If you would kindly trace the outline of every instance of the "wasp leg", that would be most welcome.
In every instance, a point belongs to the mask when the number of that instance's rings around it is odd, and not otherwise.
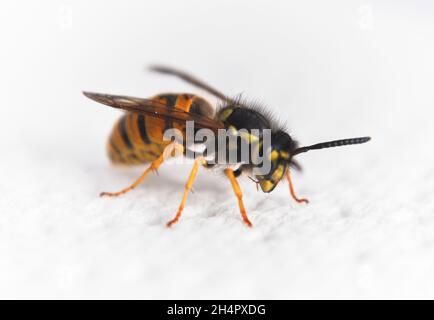
[[[157,170],[163,162],[164,160],[164,155],[162,154],[161,156],[151,163],[151,164],[143,173],[133,184],[126,188],[120,191],[116,192],[104,192],[100,193],[100,196],[108,196],[113,197],[122,195],[132,190],[138,186],[151,171],[157,171]]]
[[[203,157],[198,157],[195,161],[189,177],[185,186],[184,193],[178,210],[176,216],[172,220],[168,222],[166,226],[170,227],[174,224],[179,220],[185,205],[188,193],[192,188],[194,180],[195,180],[200,164],[204,164],[204,160],[205,161]]]
[[[296,194],[295,193],[294,189],[290,172],[290,170],[287,170],[286,175],[287,180],[288,180],[290,191],[290,193],[293,199],[298,203],[309,203],[309,200],[305,198],[298,198]]]
[[[234,171],[228,168],[224,170],[225,173],[228,177],[230,181],[235,194],[238,200],[239,207],[242,218],[244,222],[248,227],[252,227],[252,224],[248,218],[242,199],[242,192],[234,174]]]
[[[180,151],[182,155],[183,150],[183,146],[178,144],[172,144],[167,146],[163,153],[154,161],[151,164],[135,182],[130,186],[118,192],[104,192],[100,193],[100,196],[108,196],[113,197],[122,195],[132,190],[138,186],[151,171],[159,172],[158,169],[167,157],[177,156]]]

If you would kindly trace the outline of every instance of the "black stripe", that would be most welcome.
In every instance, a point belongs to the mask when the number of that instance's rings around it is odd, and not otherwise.
[[[151,144],[151,141],[147,133],[146,129],[145,120],[145,116],[143,115],[138,115],[137,122],[138,128],[142,141],[146,144]]]
[[[124,116],[120,121],[120,132],[122,139],[127,147],[128,149],[132,149],[133,147],[127,133],[126,126],[126,124],[127,116]]]
[[[110,144],[116,154],[119,158],[121,162],[124,162],[125,160],[122,154],[119,149],[116,145],[114,141],[112,140],[114,139],[110,139]]]
[[[146,155],[150,156],[149,155],[155,158],[157,158],[161,155],[154,152],[151,150],[142,150],[141,153],[142,155]]]
[[[200,101],[199,101],[196,99],[194,99],[191,104],[189,110],[190,113],[193,113],[201,115],[202,114],[201,110],[201,106]]]
[[[128,158],[131,159],[139,161],[141,160],[134,154],[130,154],[129,153]]]
[[[173,94],[169,94],[165,95],[161,95],[157,98],[161,99],[165,99],[166,100],[166,104],[169,109],[173,109],[175,107],[178,96]]]
[[[115,144],[113,140],[114,139],[110,139],[110,144],[112,148],[115,152],[117,155],[121,156],[121,153],[119,149]]]
[[[184,99],[187,100],[191,99],[193,96],[192,94],[183,94]]]
[[[178,96],[173,94],[169,94],[165,95],[161,95],[157,98],[161,99],[165,99],[166,101],[166,106],[169,112],[173,109],[175,108]],[[173,128],[173,121],[170,119],[165,119],[165,126],[164,130],[169,130],[167,129]]]

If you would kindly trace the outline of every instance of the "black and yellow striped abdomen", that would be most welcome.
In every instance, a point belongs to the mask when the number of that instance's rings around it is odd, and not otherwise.
[[[118,120],[113,129],[108,142],[108,153],[109,157],[113,163],[131,165],[148,163],[158,158],[163,152],[169,142],[163,140],[164,131],[171,128],[176,128],[185,134],[185,126],[174,123],[169,119],[162,119],[136,113],[127,113]],[[165,104],[169,110],[174,108],[180,110],[209,116],[213,116],[213,108],[206,100],[192,94],[161,94],[151,99]]]

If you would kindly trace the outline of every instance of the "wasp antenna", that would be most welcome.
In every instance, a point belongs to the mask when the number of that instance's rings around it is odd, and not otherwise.
[[[148,68],[152,71],[157,72],[162,74],[171,75],[179,78],[187,82],[208,92],[221,99],[225,100],[229,99],[224,94],[207,84],[201,80],[183,71],[173,68],[167,66],[159,65],[152,65]]]
[[[370,137],[360,137],[358,138],[354,138],[337,140],[325,142],[320,143],[309,146],[302,147],[298,148],[294,151],[293,155],[295,155],[306,152],[312,150],[316,150],[325,148],[329,148],[342,146],[349,145],[360,144],[368,142],[372,138]]]
[[[150,65],[149,70],[163,74],[170,75],[177,77],[190,84],[208,92],[209,93],[222,100],[233,105],[241,105],[236,99],[232,99],[218,90],[201,80],[186,72],[173,68],[167,66],[159,65]]]

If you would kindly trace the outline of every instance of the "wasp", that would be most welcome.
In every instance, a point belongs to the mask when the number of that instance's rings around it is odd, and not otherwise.
[[[237,200],[242,219],[248,227],[252,227],[243,202],[243,195],[237,180],[241,174],[245,174],[250,178],[266,193],[273,191],[279,182],[285,178],[288,182],[290,194],[297,203],[308,203],[307,199],[298,197],[295,192],[290,172],[292,168],[302,169],[294,158],[300,154],[312,150],[365,143],[369,141],[371,137],[362,137],[329,141],[301,147],[286,131],[282,126],[278,126],[267,111],[241,99],[231,98],[190,74],[166,66],[151,66],[152,71],[177,77],[196,87],[205,91],[219,99],[222,105],[217,110],[206,100],[198,95],[187,93],[176,93],[160,94],[148,99],[89,92],[82,92],[85,96],[99,103],[126,111],[114,126],[107,144],[108,156],[114,164],[135,165],[149,164],[137,180],[128,187],[117,192],[103,192],[99,195],[113,197],[122,195],[136,188],[150,172],[157,171],[165,160],[165,151],[169,146],[173,147],[171,155],[175,154],[174,149],[186,157],[191,148],[188,144],[165,139],[164,134],[165,130],[175,128],[185,135],[187,121],[193,121],[196,130],[206,129],[216,132],[223,129],[236,133],[244,129],[248,132],[257,129],[256,134],[246,134],[242,137],[250,145],[254,140],[270,163],[268,172],[251,176],[253,171],[258,165],[251,157],[246,160],[230,164],[216,155],[223,151],[238,151],[239,143],[226,145],[223,150],[217,146],[213,153],[205,157],[203,151],[200,156],[195,156],[192,169],[186,183],[179,208],[174,218],[167,223],[168,228],[179,221],[189,193],[200,167],[220,169],[229,180]],[[265,151],[263,142],[265,129],[270,132],[270,145]],[[218,146],[218,137],[213,142]]]

